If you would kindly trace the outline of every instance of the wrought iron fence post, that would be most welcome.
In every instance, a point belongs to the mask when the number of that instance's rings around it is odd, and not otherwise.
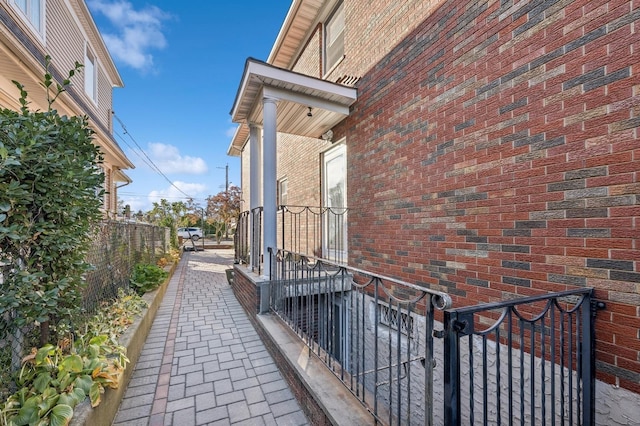
[[[596,369],[595,362],[596,358],[595,341],[595,322],[597,311],[606,307],[604,303],[593,299],[593,290],[585,296],[582,309],[582,322],[583,348],[589,348],[589,353],[583,355],[582,359],[583,389],[582,411],[583,415],[583,424],[588,425],[595,424],[595,393]]]
[[[284,206],[279,206],[279,209],[281,213],[281,230],[280,228],[281,234],[281,239],[280,244],[277,246],[286,250],[287,248],[286,244],[285,243],[285,225],[286,227],[285,220],[285,210]]]
[[[433,375],[434,363],[433,359],[434,347],[434,321],[433,296],[430,296],[426,304],[426,318],[425,337],[425,390],[425,426],[429,426],[433,425],[433,402],[434,398],[433,385]]]
[[[456,326],[458,320],[458,316],[457,312],[444,311],[444,424],[447,426],[461,425],[460,408],[460,380],[459,341],[458,332]]]

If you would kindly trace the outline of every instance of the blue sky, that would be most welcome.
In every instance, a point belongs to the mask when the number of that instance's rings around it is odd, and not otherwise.
[[[206,197],[225,190],[225,166],[229,164],[229,182],[240,187],[240,166],[238,157],[227,157],[226,151],[236,126],[229,117],[247,56],[266,60],[291,3],[290,0],[251,0],[183,2],[172,0],[143,1],[133,0],[86,0],[90,10],[125,84],[124,88],[114,88],[114,137],[137,168],[125,171],[134,182],[120,189],[119,197],[135,211],[151,209],[153,202],[164,198],[170,201],[185,201],[186,194],[204,206]],[[152,169],[149,164],[157,166],[167,179]]]

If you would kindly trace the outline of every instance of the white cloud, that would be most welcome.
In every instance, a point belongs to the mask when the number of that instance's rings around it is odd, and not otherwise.
[[[178,148],[172,145],[160,143],[149,143],[148,147],[149,155],[158,168],[165,174],[175,174],[179,173],[194,174],[198,175],[206,173],[208,169],[206,162],[200,157],[185,156],[181,155]]]
[[[163,49],[166,45],[166,40],[162,32],[162,21],[169,19],[170,15],[155,6],[148,6],[139,10],[135,10],[130,2],[122,0],[89,0],[88,4],[93,13],[99,13],[105,16],[113,27],[113,32],[102,31],[103,38],[108,47],[110,52],[116,60],[139,70],[149,70],[153,65],[153,57],[149,50],[156,49]]]
[[[206,184],[181,182],[182,181],[175,181],[172,186],[159,190],[154,190],[149,193],[148,197],[149,203],[158,202],[162,199],[165,199],[170,202],[182,201],[186,203],[185,193],[194,198],[195,199],[199,199],[206,198],[207,188]]]

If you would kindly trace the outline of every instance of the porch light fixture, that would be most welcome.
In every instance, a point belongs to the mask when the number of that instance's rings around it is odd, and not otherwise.
[[[307,114],[307,117],[311,117],[313,116],[312,111],[312,107],[308,107],[308,111],[309,110]]]

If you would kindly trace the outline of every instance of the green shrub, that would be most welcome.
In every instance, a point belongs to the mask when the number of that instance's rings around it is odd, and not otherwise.
[[[138,294],[142,295],[150,291],[154,290],[164,282],[168,275],[168,272],[158,266],[149,264],[137,264],[135,266],[130,279],[131,284]]]
[[[7,314],[13,315],[12,326],[17,327],[40,324],[40,346],[55,341],[56,336],[50,334],[58,324],[69,323],[81,312],[81,291],[84,285],[84,275],[91,266],[85,261],[90,241],[90,228],[102,218],[101,210],[104,179],[99,148],[93,141],[93,132],[89,126],[88,118],[61,116],[51,105],[70,83],[70,79],[82,66],[78,63],[61,85],[56,83],[48,70],[50,60],[47,56],[45,77],[42,85],[47,88],[48,111],[31,111],[28,107],[27,93],[23,85],[14,81],[20,92],[21,111],[0,109],[0,264],[6,265],[0,297],[0,316]]]

